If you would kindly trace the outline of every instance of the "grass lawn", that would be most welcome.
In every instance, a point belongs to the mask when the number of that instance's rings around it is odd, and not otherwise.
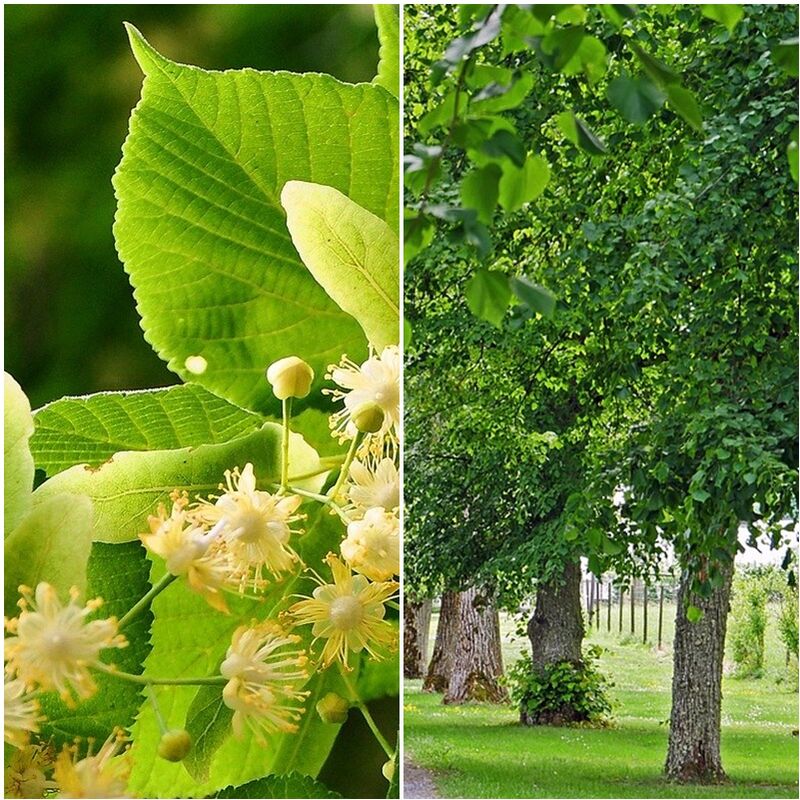
[[[611,728],[526,728],[519,726],[513,707],[478,704],[444,707],[439,696],[420,692],[421,681],[405,681],[405,748],[412,761],[433,772],[433,780],[441,797],[484,798],[540,797],[563,798],[594,797],[637,798],[660,797],[714,797],[793,798],[798,796],[798,739],[791,734],[797,726],[797,693],[783,666],[784,655],[772,624],[768,630],[765,676],[759,679],[724,678],[723,689],[722,762],[732,782],[722,786],[690,787],[668,784],[661,775],[667,744],[667,725],[670,704],[671,650],[674,606],[665,607],[665,646],[659,651],[652,645],[641,644],[641,624],[637,625],[638,641],[631,641],[626,608],[624,635],[618,636],[616,609],[610,634],[603,615],[601,631],[593,630],[588,639],[607,648],[601,659],[601,668],[614,682],[615,718]],[[513,619],[503,618],[504,657],[509,665],[527,645],[526,639],[515,636]],[[655,618],[651,607],[651,627]]]

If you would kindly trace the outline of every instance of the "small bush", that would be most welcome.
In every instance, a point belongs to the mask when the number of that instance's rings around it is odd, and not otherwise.
[[[768,590],[762,577],[758,572],[737,575],[734,582],[733,592],[731,628],[731,642],[733,659],[736,664],[736,673],[741,676],[758,676],[762,673],[764,658],[764,638],[767,622],[767,600]]]
[[[520,709],[521,721],[528,725],[542,724],[561,725],[582,722],[601,722],[612,711],[607,691],[613,684],[599,672],[595,664],[603,649],[597,646],[592,646],[585,652],[583,662],[578,665],[568,661],[556,663],[541,671],[534,671],[530,655],[526,654],[515,663],[508,673],[507,678],[511,699]]]
[[[790,654],[798,658],[798,592],[796,588],[787,588],[782,599],[777,621],[780,638]]]

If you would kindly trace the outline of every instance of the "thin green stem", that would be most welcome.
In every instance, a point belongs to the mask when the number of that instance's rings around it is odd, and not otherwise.
[[[387,758],[392,759],[395,754],[393,749],[380,731],[366,705],[361,700],[354,685],[350,680],[343,665],[340,664],[340,673],[345,684],[351,695],[351,699],[363,716],[374,736],[386,754]]]
[[[340,473],[335,485],[330,491],[328,496],[332,499],[334,499],[343,485],[349,473],[350,467],[355,457],[358,448],[365,435],[359,431],[352,441],[349,449],[341,468]]]
[[[345,524],[349,524],[352,521],[342,509],[339,505],[333,502],[333,497],[308,491],[289,485],[287,488],[288,492],[312,499],[318,501],[324,506],[330,506]],[[272,484],[276,488],[278,488],[276,484]]]
[[[385,600],[385,605],[399,611],[400,609],[399,603],[395,602],[396,601],[387,600],[386,602]]]
[[[154,598],[170,585],[178,577],[167,572],[159,582],[152,586],[150,590],[133,606],[125,613],[118,623],[118,628],[121,629],[137,618],[149,608]]]
[[[158,704],[153,685],[149,684],[147,687],[147,693],[151,704],[160,730],[163,736],[168,730],[168,729]]]
[[[283,432],[282,449],[281,476],[281,488],[285,491],[288,485],[289,455],[290,427],[290,422],[293,397],[288,397],[282,401]]]
[[[200,686],[207,685],[223,685],[227,683],[227,679],[222,676],[197,677],[189,678],[176,678],[172,679],[164,678],[156,678],[119,671],[111,666],[100,663],[92,665],[100,671],[122,680],[146,686],[151,685],[168,685],[173,686],[196,685]]]

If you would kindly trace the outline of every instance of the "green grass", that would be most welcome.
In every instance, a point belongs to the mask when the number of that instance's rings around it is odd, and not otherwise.
[[[797,796],[798,739],[791,735],[797,724],[797,694],[783,664],[784,653],[772,624],[767,635],[767,661],[762,679],[723,678],[722,760],[731,782],[721,786],[683,786],[666,783],[661,774],[666,751],[670,701],[671,651],[674,605],[665,607],[664,648],[630,642],[628,612],[625,608],[625,636],[618,636],[615,608],[611,634],[605,630],[606,618],[603,614],[601,631],[593,630],[588,639],[606,648],[599,666],[613,680],[614,722],[610,728],[525,728],[518,725],[514,708],[477,703],[453,707],[442,706],[438,695],[422,694],[419,681],[406,681],[405,734],[406,751],[417,764],[431,770],[440,796],[484,798],[541,797],[571,798],[586,797],[727,797],[780,798]],[[513,620],[505,618],[502,623],[506,664],[512,663],[528,645],[524,637],[515,637]],[[656,616],[650,608],[654,637]],[[637,619],[637,632],[640,642],[641,624]]]

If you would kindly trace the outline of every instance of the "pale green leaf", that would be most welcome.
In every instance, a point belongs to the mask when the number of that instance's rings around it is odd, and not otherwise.
[[[128,727],[132,724],[143,700],[140,686],[99,673],[95,677],[98,687],[97,693],[91,698],[80,703],[75,707],[69,707],[54,694],[45,694],[41,700],[42,710],[47,719],[40,732],[45,740],[52,738],[56,746],[71,745],[77,737],[81,738],[83,751],[88,745],[87,739],[92,738],[97,743],[103,742],[117,726]],[[96,617],[115,616],[119,619],[150,589],[149,576],[149,563],[145,557],[143,546],[137,542],[114,545],[95,542],[92,546],[88,566],[87,597],[103,597],[104,603],[97,613]],[[110,649],[101,653],[101,661],[114,664],[122,671],[137,674],[141,672],[144,660],[150,650],[150,624],[153,616],[147,610],[123,629],[129,645],[122,649]]]
[[[374,82],[382,86],[394,96],[399,98],[400,88],[400,63],[399,40],[400,31],[399,4],[375,4],[373,7],[380,45],[378,71]]]
[[[555,119],[561,131],[568,140],[585,151],[593,155],[603,155],[607,153],[606,146],[584,121],[571,111],[565,111],[556,115]]]
[[[92,543],[92,505],[89,499],[81,496],[63,495],[54,497],[35,507],[5,541],[4,558],[5,613],[9,616],[17,614],[18,586],[23,585],[34,588],[43,580],[54,586],[63,602],[67,601],[71,587],[77,587],[83,597],[86,586],[87,563]]]
[[[29,447],[29,441],[34,429],[29,401],[19,385],[8,373],[4,373],[4,533],[6,537],[23,519],[30,507],[34,473],[34,462]]]
[[[126,451],[115,454],[112,459],[98,468],[78,465],[63,471],[46,481],[33,495],[34,506],[58,494],[86,495],[92,499],[95,509],[93,532],[95,541],[120,542],[132,540],[148,530],[147,519],[161,502],[166,503],[173,489],[186,490],[191,495],[215,493],[223,479],[225,470],[244,467],[247,462],[251,462],[260,488],[271,490],[280,477],[280,457],[281,427],[274,423],[267,423],[259,430],[225,443],[201,445],[197,447],[140,452]],[[305,475],[320,469],[319,455],[295,432],[290,441],[290,475]],[[321,487],[325,475],[295,482],[300,487],[314,492]]]
[[[399,341],[399,266],[400,254],[398,237],[386,223],[332,187],[299,181],[289,181],[283,187],[281,201],[287,214],[287,224],[294,244],[307,268],[335,303],[360,324],[368,340],[379,350]]]
[[[337,669],[333,668],[315,673],[303,688],[309,692],[297,733],[275,733],[268,736],[265,745],[260,745],[249,732],[239,741],[231,733],[206,753],[210,760],[205,766],[209,778],[199,781],[192,777],[183,764],[173,764],[158,758],[156,752],[160,731],[151,707],[144,705],[133,728],[133,770],[129,787],[134,796],[190,797],[205,796],[225,786],[237,786],[268,774],[282,774],[294,771],[314,776],[320,771],[340,728],[322,722],[315,710],[316,702],[328,691],[346,693]],[[185,677],[215,675],[234,631],[243,619],[274,619],[300,594],[308,596],[317,584],[306,574],[288,578],[272,586],[260,602],[234,597],[229,598],[230,615],[220,614],[209,607],[202,598],[178,582],[169,587],[153,604],[155,616],[151,636],[153,648],[145,663],[145,674]],[[319,508],[311,517],[307,532],[293,542],[305,563],[318,565],[326,553],[337,549],[344,528],[338,519]],[[195,687],[161,687],[158,696],[160,709],[169,727],[183,727],[198,691]],[[311,636],[309,626],[296,629],[308,646]],[[163,565],[154,562],[152,576],[154,582],[163,574]]]
[[[507,276],[501,272],[479,269],[466,285],[465,289],[466,299],[471,312],[476,316],[487,321],[496,327],[500,328],[512,295]]]
[[[548,185],[550,177],[550,167],[545,158],[540,155],[528,155],[521,169],[510,163],[506,163],[503,168],[503,172],[499,185],[499,197],[500,205],[508,212],[516,211],[540,196]]]
[[[327,366],[346,354],[358,360],[367,353],[366,341],[357,323],[335,305],[304,267],[292,245],[279,199],[282,187],[288,180],[304,180],[335,187],[396,230],[399,226],[398,203],[399,144],[397,99],[379,85],[342,83],[326,75],[257,72],[249,69],[218,72],[177,64],[158,54],[133,27],[128,27],[134,53],[145,74],[142,98],[132,115],[121,162],[113,179],[119,205],[114,230],[118,252],[131,279],[146,338],[173,371],[250,410],[277,410],[277,403],[263,377],[265,367],[276,359],[294,354],[308,360],[317,375],[310,402],[322,402],[318,392]]]
[[[729,32],[733,31],[737,24],[743,17],[743,7],[739,4],[701,4],[701,11],[704,16],[718,22],[726,27]]]

